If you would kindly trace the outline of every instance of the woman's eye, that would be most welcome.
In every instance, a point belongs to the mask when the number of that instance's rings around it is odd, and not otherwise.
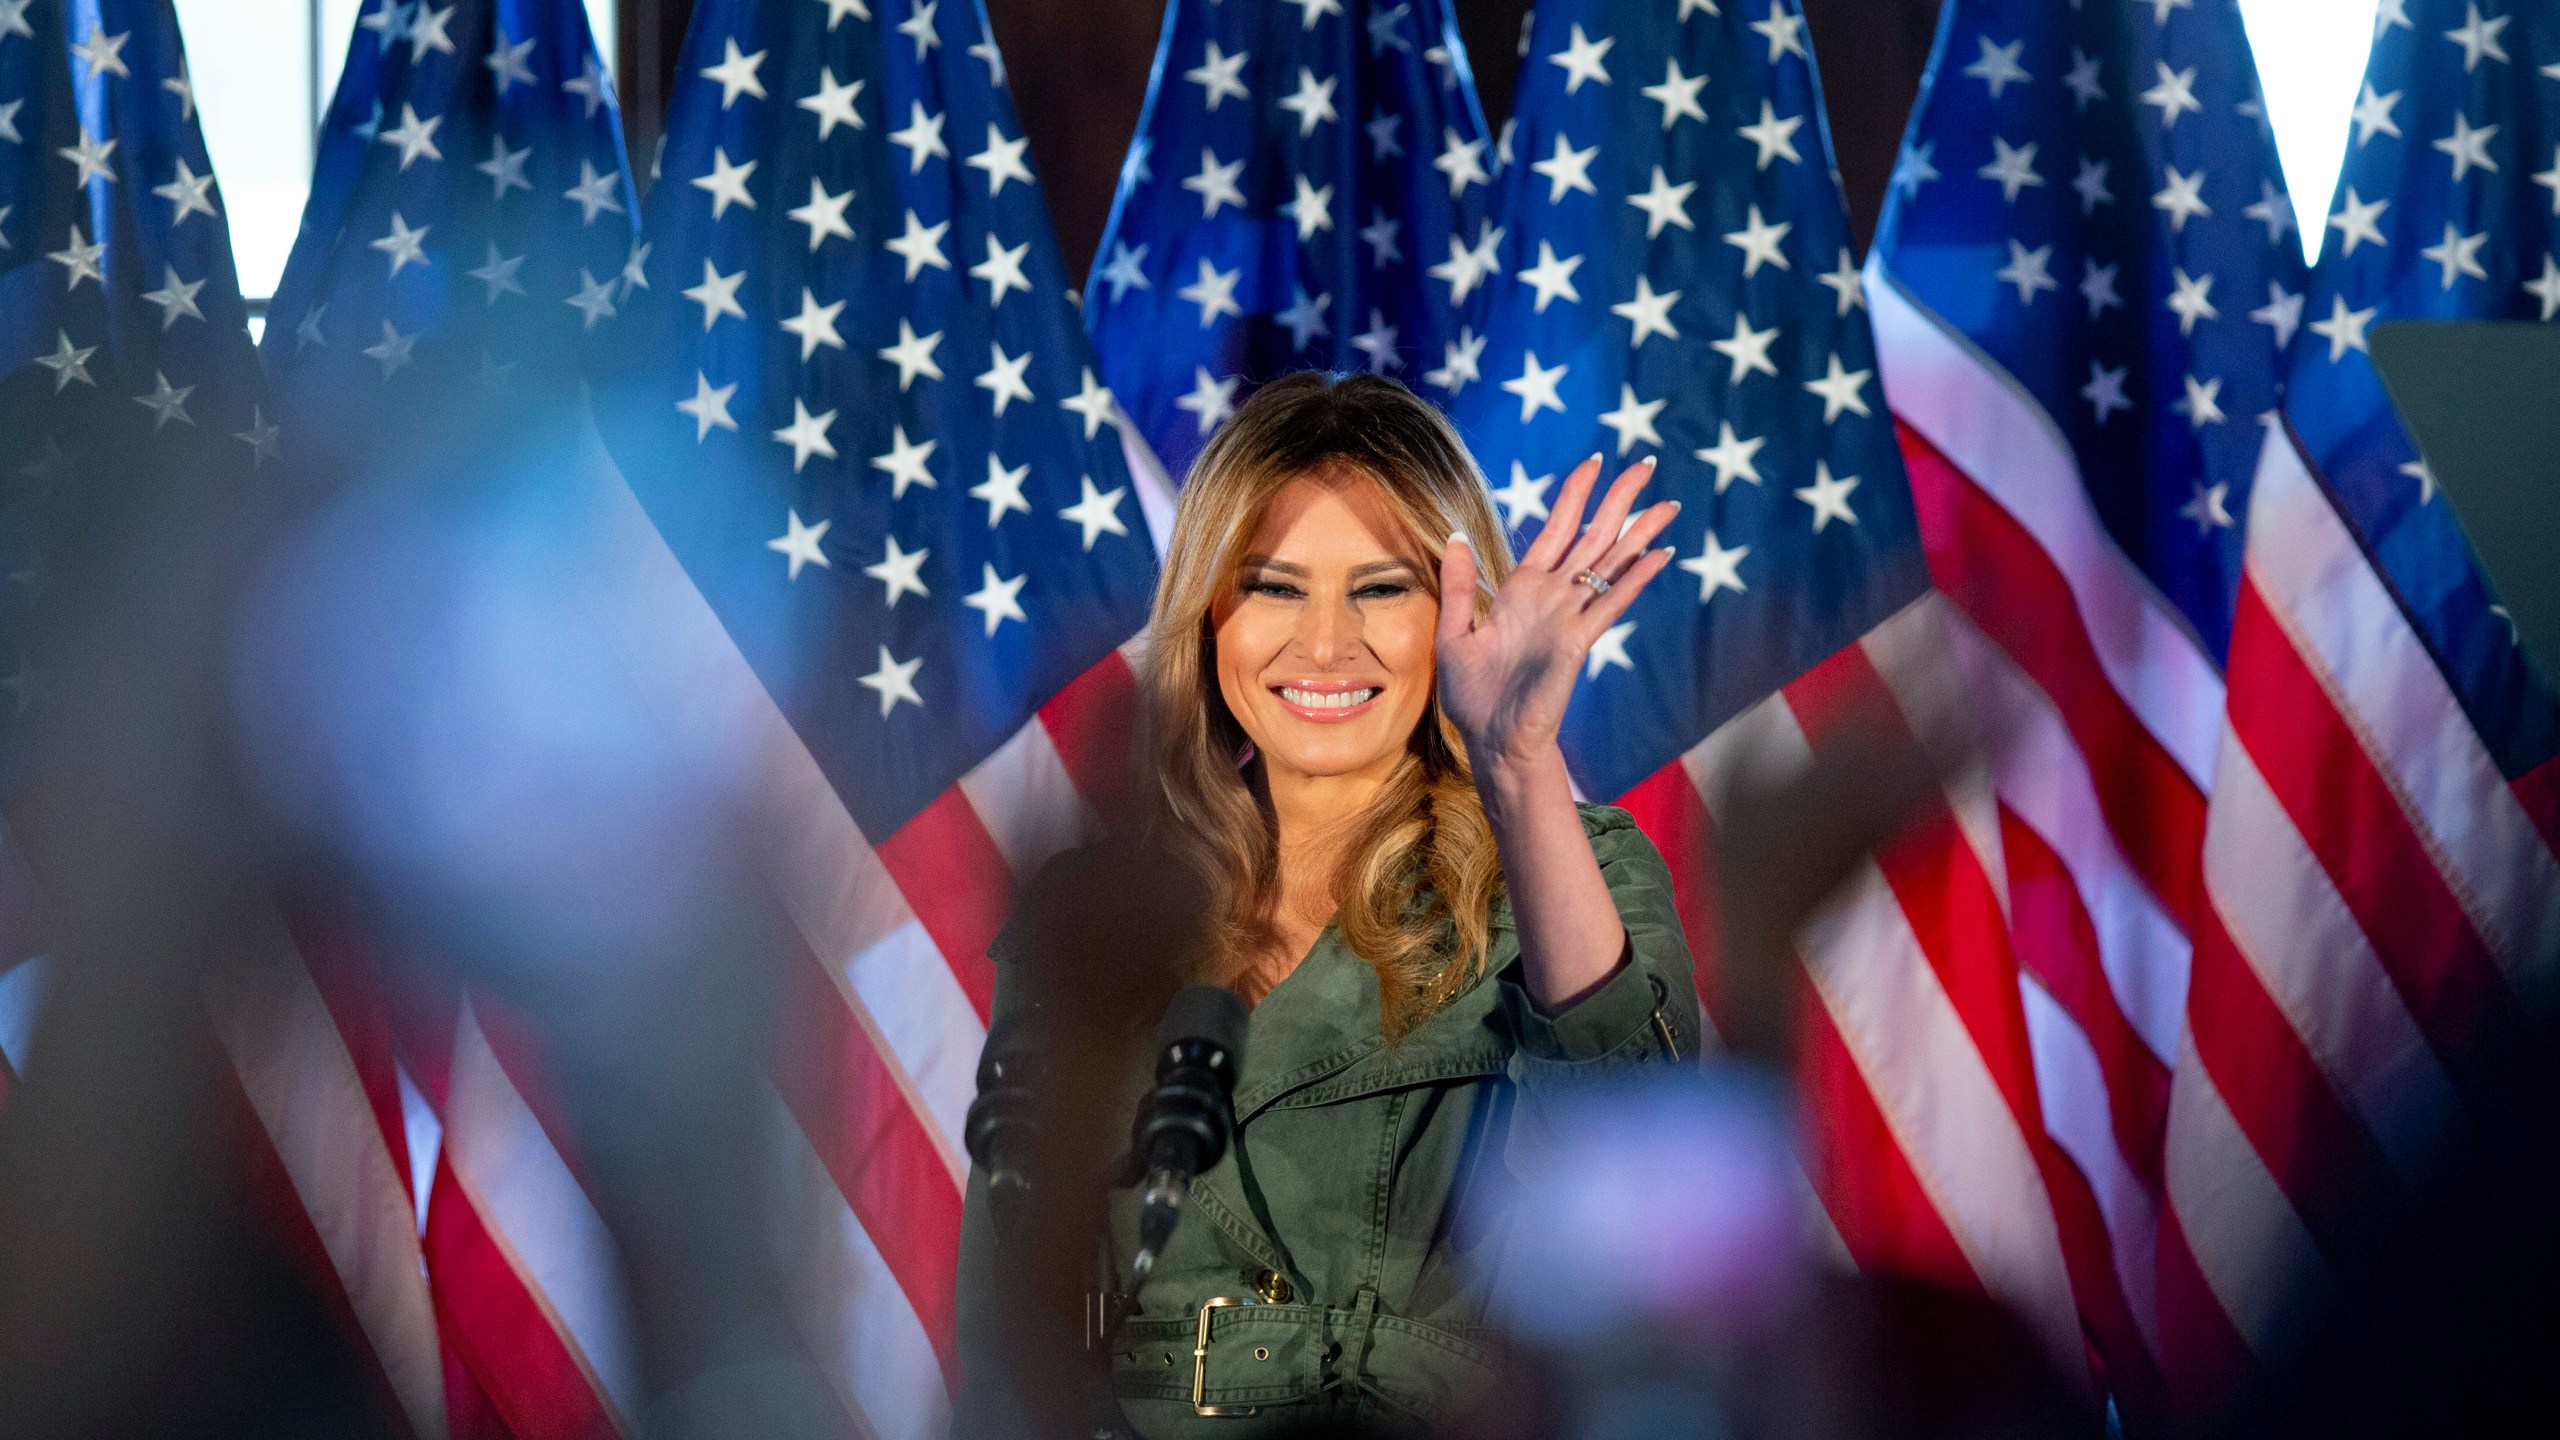
[[[1378,582],[1360,588],[1353,593],[1355,599],[1370,600],[1399,598],[1413,592],[1413,586],[1405,582]]]
[[[1247,581],[1243,588],[1246,594],[1281,599],[1301,599],[1302,592],[1295,586],[1285,582],[1270,580]]]

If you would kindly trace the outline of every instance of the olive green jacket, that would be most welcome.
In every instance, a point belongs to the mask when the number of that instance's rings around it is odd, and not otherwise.
[[[1581,817],[1632,945],[1629,964],[1559,1016],[1542,1015],[1521,986],[1518,942],[1507,901],[1496,903],[1487,978],[1390,1048],[1381,1040],[1376,975],[1329,927],[1300,965],[1253,1010],[1234,1100],[1238,1127],[1230,1153],[1194,1185],[1179,1228],[1110,1346],[1119,1392],[1131,1421],[1150,1440],[1176,1436],[1249,1437],[1331,1413],[1430,1423],[1486,1389],[1485,1309],[1502,1241],[1499,1229],[1460,1228],[1461,1209],[1506,1181],[1506,1150],[1553,1088],[1622,1067],[1696,1056],[1701,1032],[1691,966],[1663,859],[1622,810],[1585,805]],[[995,1262],[981,1179],[973,1175],[963,1230],[959,1319],[964,1375],[992,1373],[967,1353],[985,1330],[983,1277]],[[1113,1198],[1111,1250],[1124,1263],[1135,1247],[1136,1202],[1124,1191]],[[1007,1009],[1009,955],[999,940],[996,1010]],[[1195,1381],[1208,1407],[1254,1414],[1206,1416],[1194,1409]],[[1205,1361],[1195,1356],[1204,1314],[1210,1331]],[[965,1420],[974,1403],[966,1378],[958,1404]]]

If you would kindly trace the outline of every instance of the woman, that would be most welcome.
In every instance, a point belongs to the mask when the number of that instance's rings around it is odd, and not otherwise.
[[[1574,803],[1557,729],[1587,651],[1669,559],[1651,545],[1678,512],[1673,501],[1630,515],[1650,464],[1621,474],[1583,530],[1578,523],[1600,473],[1597,455],[1567,478],[1545,530],[1514,569],[1481,475],[1446,419],[1391,380],[1303,373],[1263,387],[1200,456],[1183,494],[1151,622],[1144,685],[1155,764],[1155,839],[1197,893],[1179,978],[1227,984],[1253,1005],[1229,1154],[1195,1185],[1182,1224],[1108,1341],[1119,1400],[1142,1435],[1242,1435],[1326,1417],[1428,1422],[1448,1414],[1490,1381],[1480,1325],[1499,1235],[1460,1231],[1459,1209],[1500,1172],[1519,1102],[1579,1076],[1695,1054],[1699,1027],[1690,966],[1661,858],[1621,811]],[[972,1182],[960,1295],[963,1348],[987,1343],[993,1246],[982,1185]],[[1059,961],[1020,918],[995,945],[999,1024]],[[1124,1283],[1136,1215],[1125,1193],[1114,1200],[1095,1288]],[[1123,1116],[1146,1078],[1137,1070],[1105,1106]]]

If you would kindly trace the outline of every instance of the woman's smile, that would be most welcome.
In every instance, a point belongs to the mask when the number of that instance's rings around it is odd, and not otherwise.
[[[1352,682],[1332,680],[1304,680],[1269,686],[1288,712],[1303,720],[1321,724],[1339,723],[1368,712],[1385,687],[1377,682]]]

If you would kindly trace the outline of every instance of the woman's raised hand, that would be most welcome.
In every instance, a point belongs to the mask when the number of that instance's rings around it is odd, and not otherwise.
[[[1670,549],[1648,550],[1681,508],[1675,500],[1652,505],[1630,520],[1637,494],[1654,474],[1650,458],[1628,468],[1611,485],[1586,529],[1579,522],[1602,469],[1597,454],[1571,472],[1542,530],[1479,620],[1474,612],[1479,567],[1463,536],[1453,536],[1442,557],[1437,659],[1442,706],[1458,728],[1480,773],[1489,767],[1553,756],[1562,717],[1586,654],[1670,560]]]

